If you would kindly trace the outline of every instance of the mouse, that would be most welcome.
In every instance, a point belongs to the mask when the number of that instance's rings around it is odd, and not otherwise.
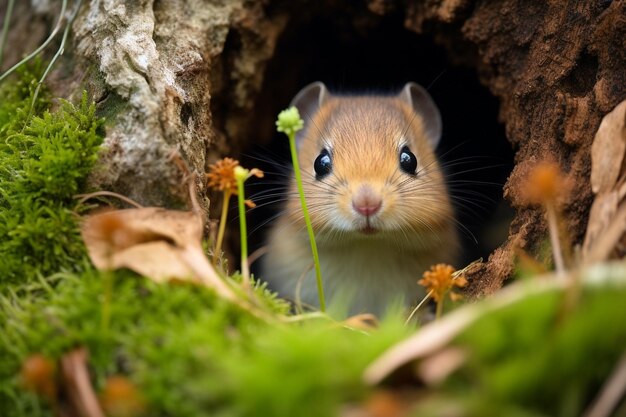
[[[297,153],[302,175],[303,188],[317,244],[325,298],[329,304],[342,303],[344,311],[350,315],[365,313],[384,315],[390,307],[415,305],[426,293],[417,283],[425,270],[438,263],[454,264],[459,254],[459,239],[455,222],[455,215],[443,172],[435,151],[441,139],[442,123],[439,109],[427,91],[415,82],[409,82],[396,94],[380,95],[331,93],[323,82],[315,82],[303,88],[290,103],[299,110],[305,125],[296,136]],[[306,306],[320,307],[310,245],[295,180],[291,174],[284,208],[269,232],[266,253],[262,268],[262,278],[281,296]]]

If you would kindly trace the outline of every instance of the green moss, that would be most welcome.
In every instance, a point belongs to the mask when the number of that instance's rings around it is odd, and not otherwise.
[[[96,118],[94,104],[89,104],[85,94],[77,106],[62,100],[57,111],[52,112],[42,110],[49,106],[49,93],[43,88],[33,108],[33,117],[27,120],[40,67],[24,66],[18,73],[18,78],[0,86],[0,94],[5,98],[0,105],[0,236],[4,236],[0,243],[0,285],[31,280],[38,274],[48,275],[65,268],[70,268],[84,257],[84,248],[78,232],[76,212],[78,208],[72,196],[82,189],[86,177],[94,165],[102,138],[98,131],[101,121]]]
[[[124,114],[129,112],[131,107],[127,100],[126,100],[114,92],[108,92],[107,96],[99,104],[97,116],[105,119],[105,125],[113,125],[117,122],[119,114]]]
[[[219,299],[209,290],[189,285],[159,285],[128,273],[119,273],[115,276],[110,324],[106,332],[101,327],[103,280],[98,272],[89,271],[79,275],[63,275],[54,290],[50,289],[45,297],[26,294],[3,296],[0,303],[0,381],[7,381],[0,390],[0,415],[23,416],[47,415],[44,403],[33,405],[33,399],[20,388],[18,373],[23,359],[33,352],[41,352],[54,359],[76,346],[86,346],[90,353],[90,364],[97,389],[101,389],[105,376],[119,373],[128,375],[138,386],[150,405],[149,415],[194,416],[212,415],[245,416],[267,415],[278,416],[333,416],[343,402],[361,397],[366,392],[360,377],[364,367],[386,348],[409,332],[397,319],[383,324],[379,330],[370,335],[347,329],[328,320],[310,320],[299,324],[267,323],[251,316],[232,304]],[[43,285],[33,291],[45,291]]]
[[[469,415],[510,415],[498,413],[513,406],[530,414],[560,416],[579,415],[594,397],[622,354],[626,341],[626,327],[619,325],[621,319],[626,316],[626,288],[605,287],[586,290],[584,296],[573,312],[562,317],[563,293],[555,292],[532,296],[480,320],[461,336],[458,343],[471,351],[471,360],[458,377],[449,384],[468,393],[468,384],[473,387],[472,395],[475,399],[472,408],[476,412]],[[490,413],[486,413],[485,404],[489,404]]]

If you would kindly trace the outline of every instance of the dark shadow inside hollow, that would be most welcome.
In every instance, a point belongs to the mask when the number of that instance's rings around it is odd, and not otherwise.
[[[284,135],[276,134],[274,121],[279,111],[287,107],[293,96],[308,83],[319,80],[326,84],[333,93],[392,93],[400,90],[407,81],[414,81],[427,88],[442,113],[443,137],[437,152],[444,166],[455,205],[464,248],[461,266],[480,257],[485,258],[506,239],[513,212],[502,199],[502,187],[512,168],[514,152],[506,138],[503,126],[498,121],[498,101],[479,82],[476,72],[471,68],[452,65],[445,49],[435,44],[431,38],[405,30],[402,15],[380,17],[364,10],[361,17],[352,10],[320,10],[300,16],[296,13],[281,36],[274,55],[266,70],[264,85],[253,115],[256,136],[250,140],[255,146],[245,150],[241,158],[243,166],[256,166],[268,172],[264,180],[250,181],[247,191],[254,201],[256,195],[277,187],[271,198],[257,200],[258,207],[249,212],[251,251],[263,246],[267,230],[282,208],[280,199],[290,167],[288,144]]]

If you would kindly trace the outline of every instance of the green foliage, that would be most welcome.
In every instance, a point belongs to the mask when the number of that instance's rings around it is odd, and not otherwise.
[[[90,353],[90,368],[95,375],[96,389],[101,389],[106,375],[127,373],[150,403],[149,415],[170,415],[179,417],[208,415],[249,416],[265,415],[280,416],[323,416],[335,414],[341,402],[362,397],[365,391],[361,378],[364,367],[383,350],[406,335],[408,331],[397,318],[386,323],[370,335],[343,327],[327,319],[309,320],[299,323],[267,323],[251,316],[231,303],[221,300],[206,288],[180,284],[160,285],[128,273],[117,273],[114,282],[110,324],[106,332],[101,327],[103,281],[100,273],[88,271],[79,276],[69,274],[58,276],[59,282],[52,291],[42,284],[27,294],[0,296],[0,381],[9,381],[0,385],[0,415],[23,416],[49,416],[44,404],[36,402],[21,389],[18,375],[21,362],[31,353],[40,352],[55,360],[75,346],[86,346]],[[47,291],[46,297],[33,296],[31,292]]]
[[[102,138],[97,129],[102,122],[95,117],[95,105],[89,104],[85,94],[77,107],[62,99],[59,109],[53,113],[42,110],[49,106],[49,94],[43,89],[35,103],[33,117],[27,120],[33,93],[40,70],[40,66],[21,66],[18,79],[11,83],[0,86],[0,94],[5,98],[0,104],[0,236],[4,237],[0,243],[0,284],[34,279],[37,274],[47,275],[72,266],[84,256],[84,246],[78,232],[76,212],[78,208],[72,197],[84,186],[84,180],[95,163]]]
[[[0,102],[0,138],[5,139],[12,133],[19,131],[24,127],[29,112],[31,107],[32,99],[35,90],[39,79],[43,72],[43,66],[41,60],[35,59],[32,64],[20,66],[16,71],[16,77],[10,79],[10,83],[6,82],[0,85],[0,96],[2,99]],[[50,104],[50,95],[47,88],[41,88],[33,109],[33,114],[41,114]]]

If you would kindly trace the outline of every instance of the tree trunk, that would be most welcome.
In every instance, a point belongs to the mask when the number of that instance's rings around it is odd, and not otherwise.
[[[116,191],[148,205],[175,206],[186,200],[179,154],[191,170],[203,174],[209,162],[226,155],[237,157],[254,141],[266,141],[272,135],[275,113],[299,87],[307,53],[311,53],[303,30],[313,30],[319,22],[340,21],[336,43],[343,42],[343,27],[362,35],[359,47],[368,50],[367,38],[373,32],[413,31],[444,49],[451,64],[469,66],[499,102],[499,120],[504,124],[507,139],[515,148],[515,166],[504,188],[504,196],[516,210],[507,241],[471,274],[475,278],[468,292],[476,296],[497,290],[513,270],[513,249],[520,248],[533,254],[545,239],[547,230],[542,211],[526,205],[520,197],[520,183],[533,164],[549,155],[556,160],[575,186],[564,207],[564,218],[572,243],[581,243],[593,197],[590,185],[590,147],[601,118],[626,97],[626,1],[517,1],[432,0],[409,2],[378,0],[360,3],[329,0],[316,2],[221,0],[104,0],[83,3],[72,26],[70,43],[48,80],[58,96],[73,97],[86,89],[106,119],[106,151],[102,157],[103,168],[92,175],[92,187]],[[34,7],[18,1],[13,15],[4,68],[42,41],[55,23],[61,1],[33,1]],[[205,196],[200,179],[197,190]]]

